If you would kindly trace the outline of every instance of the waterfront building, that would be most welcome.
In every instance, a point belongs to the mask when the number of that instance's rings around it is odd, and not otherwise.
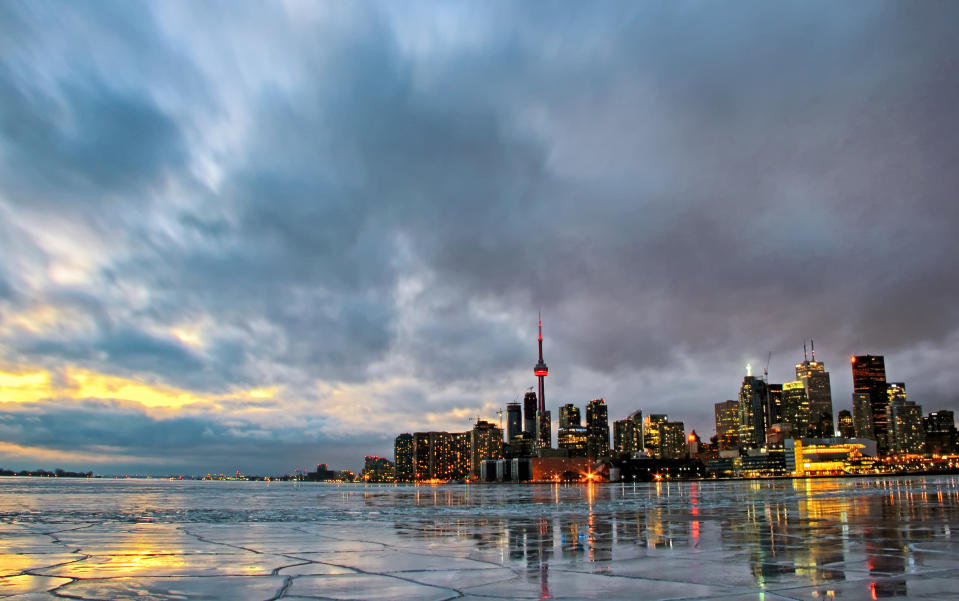
[[[888,447],[891,453],[898,454],[920,454],[924,452],[925,438],[925,432],[921,407],[915,403],[907,400],[904,385],[900,383],[894,383],[889,385],[890,402],[887,411],[888,437]]]
[[[469,446],[471,455],[470,472],[477,479],[480,475],[481,463],[486,460],[502,459],[502,447],[503,435],[502,430],[494,423],[479,419],[469,433]]]
[[[815,437],[831,437],[835,435],[832,406],[830,377],[823,363],[815,360],[815,350],[812,346],[812,360],[805,360],[801,363],[796,365],[796,379],[802,382],[807,396],[809,413],[808,420],[810,433]]]
[[[464,479],[470,472],[470,439],[469,434],[464,432],[454,433],[434,431],[413,433],[414,480],[418,481],[433,480],[455,480]],[[501,431],[498,427],[500,434],[500,445],[502,435]]]
[[[939,410],[928,414],[923,420],[926,440],[926,452],[935,455],[942,455],[953,454],[957,452],[957,442],[959,442],[959,434],[956,427],[953,412],[948,410]]]
[[[450,441],[448,465],[449,466],[446,475],[446,480],[463,480],[468,478],[471,470],[472,453],[471,452],[471,436],[470,432],[455,432],[450,434]],[[502,430],[499,431],[500,441],[500,447],[502,450]]]
[[[783,384],[782,417],[780,421],[790,426],[789,438],[801,438],[808,437],[810,412],[807,390],[802,381],[799,380]]]
[[[414,475],[415,481],[428,480],[432,478],[432,466],[433,464],[429,432],[417,432],[413,434]]]
[[[866,473],[872,470],[878,454],[876,441],[856,438],[850,439],[832,437],[828,438],[814,438],[786,439],[785,444],[786,471],[797,476],[814,476],[837,475],[855,473]]]
[[[889,400],[887,391],[886,374],[883,356],[863,355],[851,357],[854,393],[863,393],[868,394],[872,417],[872,426],[874,437],[877,442],[880,454],[885,454],[888,450],[887,409]]]
[[[642,445],[642,423],[630,418],[626,418],[621,420],[616,420],[613,424],[613,429],[614,449],[617,455],[631,458],[643,450]]]
[[[681,459],[686,458],[688,449],[687,444],[684,426],[684,422],[680,421],[668,421],[661,424],[660,428],[661,436],[661,458],[666,459]]]
[[[738,402],[733,400],[729,400],[718,403],[714,405],[715,415],[715,426],[717,437],[717,442],[720,449],[727,450],[737,448],[739,439],[739,413]]]
[[[841,410],[838,415],[837,426],[840,436],[844,438],[852,438],[856,436],[855,431],[855,425],[852,413],[848,410]]]
[[[853,392],[853,418],[856,438],[876,440],[875,432],[873,426],[873,418],[871,396],[868,392]]]
[[[765,382],[751,375],[751,367],[747,365],[747,374],[744,378],[739,395],[739,443],[742,448],[761,447],[765,442],[765,433],[769,424],[766,410],[767,392]]]
[[[518,435],[513,437],[510,441],[510,453],[513,458],[530,457],[534,455],[534,450],[535,442],[531,433],[523,432]]]
[[[361,479],[365,482],[381,483],[388,482],[394,482],[396,477],[394,462],[386,458],[375,456],[365,456],[364,461],[364,467],[361,473]]]
[[[766,387],[767,400],[766,404],[767,426],[780,422],[782,420],[783,402],[783,384],[767,384]]]
[[[567,403],[559,408],[559,428],[577,427],[582,425],[580,411],[578,407],[571,403]]]
[[[523,430],[522,417],[522,406],[516,402],[511,402],[506,405],[507,423],[507,427],[506,432],[507,442],[511,442],[513,438],[520,434]]]
[[[394,445],[395,477],[397,482],[411,482],[415,480],[414,467],[413,435],[409,433],[404,433],[399,435],[395,438]]]
[[[604,399],[594,399],[587,404],[586,409],[587,444],[587,456],[593,459],[609,456],[610,446],[610,431],[607,408]]]
[[[656,458],[662,458],[661,451],[661,428],[662,424],[668,421],[668,416],[664,414],[651,414],[643,418],[644,446],[649,457]]]
[[[587,457],[587,451],[588,429],[583,426],[570,426],[558,429],[558,448],[567,452],[568,456],[573,457]]]
[[[538,409],[538,404],[537,397],[535,392],[530,391],[525,394],[523,404],[524,424],[523,431],[529,434],[536,439],[536,412]]]

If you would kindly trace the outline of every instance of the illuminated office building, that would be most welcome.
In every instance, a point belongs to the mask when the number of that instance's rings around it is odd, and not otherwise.
[[[587,456],[592,459],[609,456],[610,446],[610,432],[607,409],[604,399],[594,399],[587,404],[586,410],[587,444]]]
[[[715,427],[717,435],[717,441],[721,449],[726,450],[734,449],[738,447],[739,435],[739,405],[737,401],[732,400],[727,400],[714,405],[715,415]]]
[[[536,442],[537,449],[541,451],[551,449],[552,436],[551,431],[551,412],[545,411],[537,411],[536,418],[536,425],[538,434]]]
[[[395,439],[394,444],[395,478],[399,482],[412,482],[414,479],[414,454],[413,435],[408,433],[399,434]]]
[[[868,394],[872,417],[872,426],[874,438],[877,442],[880,454],[884,454],[888,451],[887,408],[889,401],[886,380],[886,374],[883,356],[863,355],[851,357],[854,392]]]
[[[366,456],[364,459],[364,467],[361,473],[361,480],[365,482],[382,483],[395,481],[395,466],[393,462],[386,458],[375,456]]]
[[[569,452],[570,457],[587,457],[587,451],[588,429],[583,426],[571,426],[558,429],[558,448]]]
[[[809,426],[809,405],[806,388],[801,380],[783,384],[782,409],[781,423],[790,425],[790,438],[803,438],[808,436]]]

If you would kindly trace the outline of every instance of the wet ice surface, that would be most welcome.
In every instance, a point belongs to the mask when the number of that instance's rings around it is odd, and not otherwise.
[[[576,486],[506,485],[411,487],[274,483],[0,479],[0,598],[22,600],[81,599],[95,600],[286,599],[482,600],[513,599],[661,599],[794,600],[910,598],[919,599],[959,599],[959,477],[913,477],[876,480],[795,480]]]

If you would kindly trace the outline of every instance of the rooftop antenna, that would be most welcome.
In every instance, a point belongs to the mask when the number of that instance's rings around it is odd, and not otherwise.
[[[815,362],[815,357],[814,342],[811,338],[810,340],[811,350],[812,362]]]
[[[806,342],[805,339],[803,343],[804,355],[804,361],[808,361]]]

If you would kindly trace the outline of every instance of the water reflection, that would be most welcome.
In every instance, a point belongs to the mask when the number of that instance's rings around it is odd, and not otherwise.
[[[952,528],[959,520],[959,482],[954,478],[881,480],[797,480],[586,485],[503,486],[473,487],[471,503],[462,504],[463,492],[456,490],[440,496],[429,530],[413,527],[415,519],[396,520],[397,528],[411,536],[439,536],[453,528],[471,533],[478,553],[485,558],[491,550],[501,550],[497,558],[505,565],[523,569],[528,579],[539,583],[542,598],[550,598],[550,566],[567,570],[616,574],[639,558],[654,561],[695,558],[706,572],[701,578],[735,579],[736,564],[747,566],[750,583],[761,588],[808,587],[811,598],[831,598],[853,586],[874,599],[908,595],[908,574],[923,570],[923,556],[909,546],[926,541],[950,541]],[[445,512],[459,504],[455,519],[444,518]]]

